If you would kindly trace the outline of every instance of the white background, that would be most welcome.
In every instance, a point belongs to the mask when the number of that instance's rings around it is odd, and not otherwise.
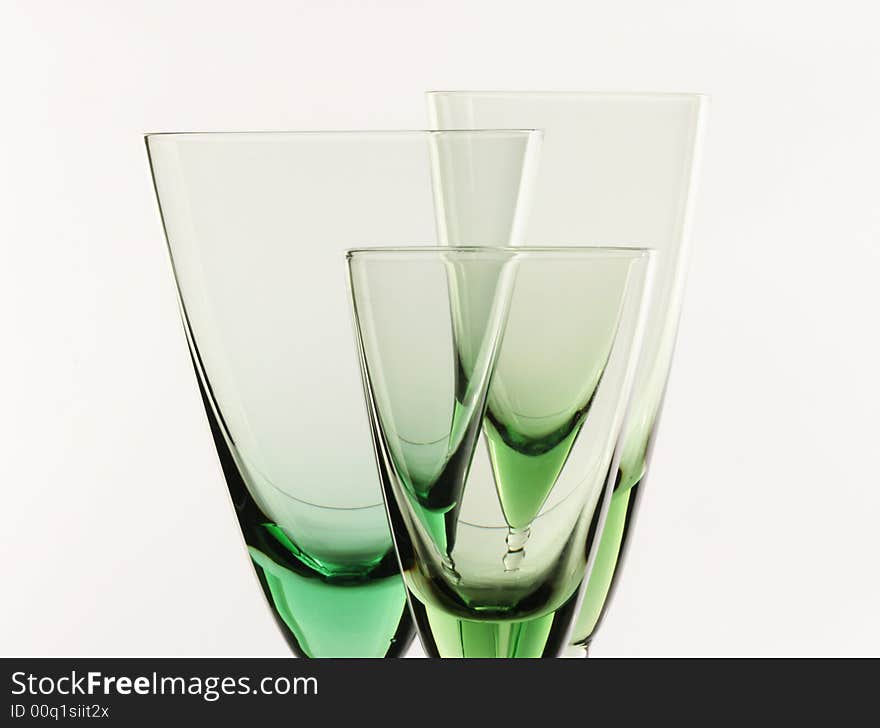
[[[0,453],[2,460],[0,654],[285,655],[285,647],[257,590],[227,499],[186,352],[140,134],[157,130],[423,127],[423,90],[435,88],[690,91],[711,93],[713,101],[695,228],[695,251],[677,354],[652,473],[622,587],[593,648],[596,655],[801,655],[880,654],[880,479],[877,472],[880,400],[880,58],[875,3],[626,1],[592,2],[437,0],[430,2],[6,2],[0,8],[0,151],[0,333]]]

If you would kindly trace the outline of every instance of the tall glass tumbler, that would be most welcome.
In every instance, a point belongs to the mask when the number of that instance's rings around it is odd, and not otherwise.
[[[537,245],[555,241],[573,241],[588,245],[645,245],[657,251],[657,267],[642,356],[634,388],[632,410],[622,441],[620,473],[596,562],[573,636],[573,643],[586,648],[600,623],[619,573],[649,464],[651,449],[673,354],[689,252],[689,232],[708,100],[705,96],[687,94],[509,92],[429,92],[428,101],[430,120],[438,128],[483,128],[498,125],[525,124],[545,131],[534,204],[525,236],[526,243]]]
[[[191,356],[216,447],[244,539],[260,583],[284,637],[295,655],[314,657],[376,657],[401,655],[414,636],[386,517],[364,414],[358,366],[351,354],[351,329],[343,251],[351,245],[419,240],[447,243],[465,239],[505,244],[522,241],[521,209],[541,135],[526,131],[466,132],[341,132],[148,134],[146,142]]]
[[[617,467],[615,455],[638,353],[650,256],[645,250],[578,248],[415,247],[357,250],[348,254],[351,286],[366,397],[380,472],[397,548],[423,646],[434,657],[555,657],[563,650],[598,540]]]

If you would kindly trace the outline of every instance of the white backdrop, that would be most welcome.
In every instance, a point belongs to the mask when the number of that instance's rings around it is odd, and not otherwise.
[[[695,251],[677,353],[656,455],[622,588],[594,645],[594,655],[677,655],[880,654],[880,478],[876,472],[880,403],[880,140],[880,60],[873,3],[635,1],[595,2],[438,0],[417,2],[130,2],[6,0],[0,9],[0,60],[4,109],[0,118],[0,319],[3,337],[0,374],[3,527],[0,531],[0,654],[73,655],[283,655],[287,652],[256,586],[229,506],[186,352],[140,134],[158,130],[422,127],[425,123],[424,90],[437,88],[696,91],[712,94],[713,102],[695,228]]]

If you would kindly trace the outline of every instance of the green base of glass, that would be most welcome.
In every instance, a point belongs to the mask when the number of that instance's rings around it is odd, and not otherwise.
[[[358,570],[348,566],[344,573],[334,573],[330,565],[322,565],[300,549],[260,509],[250,494],[239,472],[201,376],[197,350],[190,346],[206,413],[235,512],[258,578],[277,624],[292,652],[301,657],[331,658],[335,657],[374,658],[403,656],[416,634],[406,603],[406,591],[392,550]]]
[[[301,656],[328,658],[338,657],[373,658],[397,656],[405,651],[412,638],[406,604],[405,590],[398,573],[377,576],[367,575],[361,580],[334,581],[306,575],[288,568],[254,547],[248,548],[274,614],[293,651]]]
[[[552,658],[560,656],[566,649],[565,634],[572,618],[576,599],[572,598],[557,610],[537,618],[513,621],[488,621],[464,620],[446,613],[439,609],[424,604],[411,594],[411,604],[423,646],[429,657],[450,658]]]

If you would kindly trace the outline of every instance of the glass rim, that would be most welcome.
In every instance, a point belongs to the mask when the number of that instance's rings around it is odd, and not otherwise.
[[[560,98],[569,97],[578,98],[607,97],[625,99],[647,98],[666,99],[696,99],[702,101],[707,101],[711,98],[710,94],[699,92],[665,92],[661,91],[589,90],[502,90],[498,89],[472,90],[455,89],[443,90],[438,89],[425,92],[426,96],[456,95],[461,96],[480,96],[543,97]]]
[[[642,246],[575,245],[571,246],[554,245],[550,246],[534,246],[528,245],[516,246],[462,245],[408,245],[398,246],[355,247],[345,250],[346,260],[360,259],[372,256],[384,258],[397,255],[434,256],[443,254],[463,255],[474,254],[486,256],[505,257],[525,256],[556,257],[628,258],[633,260],[654,257],[658,249]]]
[[[341,129],[315,130],[279,130],[199,131],[167,131],[142,133],[146,142],[155,139],[186,138],[188,139],[228,137],[237,138],[280,137],[318,137],[325,136],[333,138],[356,137],[361,136],[374,137],[452,135],[476,134],[481,136],[504,135],[529,137],[533,136],[538,137],[543,136],[543,129],[513,127],[515,128],[488,128],[472,129],[468,128],[444,129]]]

